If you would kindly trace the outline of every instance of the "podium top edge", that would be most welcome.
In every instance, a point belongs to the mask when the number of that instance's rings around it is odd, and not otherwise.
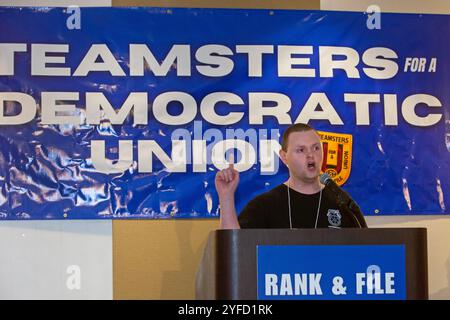
[[[328,228],[330,229],[324,228],[314,229],[310,228],[298,229],[258,229],[254,228],[250,229],[218,229],[210,231],[213,233],[229,233],[252,232],[277,232],[275,233],[282,232],[363,232],[386,231],[427,231],[427,227],[408,227],[406,228],[361,228],[363,229],[355,228],[346,228],[340,229]]]

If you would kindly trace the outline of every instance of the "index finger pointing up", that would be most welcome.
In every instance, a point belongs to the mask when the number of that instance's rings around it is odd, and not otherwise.
[[[234,155],[235,154],[231,153],[228,158],[229,166],[230,169],[234,169]]]

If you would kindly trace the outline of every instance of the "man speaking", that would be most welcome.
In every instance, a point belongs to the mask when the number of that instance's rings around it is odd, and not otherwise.
[[[323,159],[323,150],[319,134],[309,125],[298,123],[287,128],[283,135],[279,154],[282,161],[288,168],[289,172],[288,180],[269,191],[254,198],[244,208],[238,218],[235,207],[234,194],[239,182],[239,172],[230,164],[228,168],[220,171],[216,174],[215,185],[219,197],[220,211],[220,229],[259,228],[362,228],[368,227],[359,208],[347,193],[340,188],[326,175],[320,176]]]

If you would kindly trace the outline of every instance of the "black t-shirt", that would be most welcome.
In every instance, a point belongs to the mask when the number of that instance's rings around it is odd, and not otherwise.
[[[252,199],[241,212],[238,219],[241,228],[290,228],[290,224],[288,200],[288,188],[285,184],[281,184],[275,188]],[[292,225],[293,228],[315,228],[320,192],[310,195],[299,193],[290,187],[290,201]],[[358,226],[352,215],[339,209],[335,196],[326,186],[322,191],[322,196],[319,215],[317,224],[317,228],[357,228]]]

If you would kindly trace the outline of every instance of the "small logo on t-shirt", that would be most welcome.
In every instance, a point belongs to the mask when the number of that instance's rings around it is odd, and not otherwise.
[[[340,227],[341,225],[341,220],[342,216],[339,211],[340,210],[330,209],[329,209],[327,214],[328,218],[328,223],[329,221],[330,226],[335,227]]]

